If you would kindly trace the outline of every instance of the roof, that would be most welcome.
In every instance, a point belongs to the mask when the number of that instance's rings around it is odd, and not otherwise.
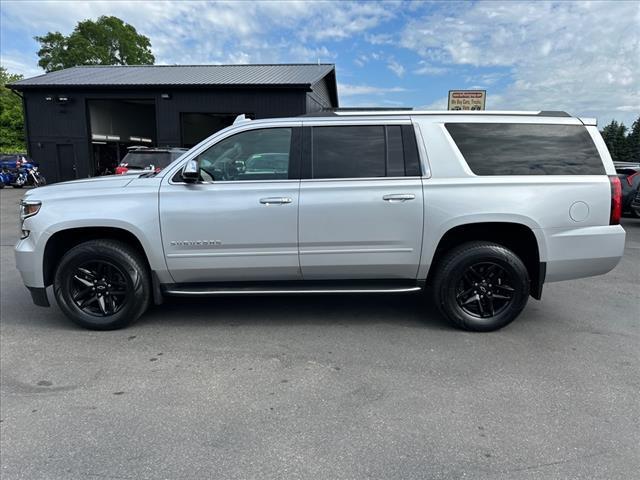
[[[8,86],[18,91],[29,88],[56,87],[123,87],[142,86],[149,87],[158,86],[187,87],[198,86],[234,87],[247,86],[280,87],[281,86],[302,88],[309,87],[331,74],[330,87],[335,89],[335,64],[253,64],[251,65],[173,65],[133,66],[80,66],[47,73],[42,75],[17,81]]]

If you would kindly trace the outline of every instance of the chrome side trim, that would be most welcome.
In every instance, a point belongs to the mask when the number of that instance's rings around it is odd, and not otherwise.
[[[171,253],[165,256],[173,258],[198,257],[230,257],[253,256],[263,256],[286,255],[297,255],[298,251],[288,251],[258,252],[253,251],[249,252],[205,252],[183,253]]]
[[[245,290],[240,289],[236,290],[164,290],[164,294],[176,296],[198,296],[221,295],[260,295],[283,294],[313,294],[362,293],[404,293],[415,292],[423,289],[418,286],[410,287],[382,289],[378,288],[374,289],[299,289],[261,290],[257,289]]]
[[[366,254],[373,253],[401,253],[412,252],[414,249],[406,247],[408,248],[365,248],[343,249],[336,249],[300,250],[299,254],[345,254],[362,253]]]

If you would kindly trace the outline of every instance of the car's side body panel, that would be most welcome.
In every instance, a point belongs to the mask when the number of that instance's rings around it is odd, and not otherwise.
[[[300,194],[299,233],[300,264],[304,279],[369,279],[416,278],[423,240],[423,212],[422,183],[420,177],[404,178],[309,180],[302,180]]]
[[[478,176],[473,173],[444,125],[448,122],[474,122],[582,125],[579,118],[529,115],[463,114],[418,115],[406,112],[400,115],[357,116],[351,115],[336,118],[280,119],[242,122],[213,135],[155,176],[106,178],[62,184],[28,192],[27,197],[44,202],[39,214],[25,220],[24,227],[33,233],[16,246],[17,265],[27,286],[43,288],[43,257],[47,241],[56,233],[66,229],[89,227],[121,228],[137,237],[160,283],[181,283],[247,280],[427,279],[441,237],[457,226],[481,223],[515,223],[529,228],[537,240],[540,262],[546,263],[546,282],[606,273],[616,265],[624,248],[624,230],[618,225],[610,226],[611,188],[607,175],[616,174],[611,159],[595,125],[586,127],[600,155],[606,175],[560,175]],[[421,177],[315,179],[303,178],[286,180],[200,183],[193,185],[171,181],[188,161],[224,138],[246,130],[279,127],[357,125],[410,125],[414,125],[423,173]],[[280,205],[262,201],[266,198],[285,198],[291,200]]]
[[[45,248],[48,241],[53,235],[64,230],[80,228],[114,228],[121,229],[132,234],[137,238],[144,249],[151,268],[162,281],[170,281],[167,271],[163,248],[160,239],[160,228],[158,218],[158,193],[161,179],[147,178],[135,178],[124,176],[112,176],[84,181],[77,181],[45,187],[47,194],[39,214],[25,220],[24,228],[32,232],[27,238],[18,242],[16,246],[16,264],[23,277],[25,285],[33,287],[44,287],[43,265]],[[41,198],[44,192],[31,190],[27,196]],[[75,186],[72,190],[68,188],[71,183]]]
[[[425,220],[425,236],[423,252],[418,277],[427,278],[438,243],[447,231],[465,224],[503,222],[523,225],[531,229],[537,239],[540,261],[548,263],[545,281],[549,282],[605,273],[616,266],[623,250],[625,232],[619,225],[609,226],[610,204],[610,183],[606,175],[537,175],[515,176],[477,176],[472,172],[444,125],[449,122],[482,123],[550,123],[549,119],[525,116],[516,116],[444,115],[415,117],[413,121],[418,125],[424,143],[423,162],[428,162],[430,178],[424,178]],[[610,156],[595,126],[586,127],[600,155],[607,175],[615,172]],[[582,125],[578,118],[554,118],[551,122],[560,125]],[[588,232],[594,232],[594,241],[588,241],[584,235]],[[580,246],[576,249],[568,239],[572,239]],[[599,230],[587,230],[590,226]]]
[[[298,257],[298,228],[299,180],[281,180],[277,181],[218,182],[197,184],[169,183],[163,185],[160,194],[160,221],[162,228],[162,236],[168,267],[174,283],[193,282],[251,280],[293,280],[301,278]],[[264,200],[286,198],[288,203],[269,203]]]

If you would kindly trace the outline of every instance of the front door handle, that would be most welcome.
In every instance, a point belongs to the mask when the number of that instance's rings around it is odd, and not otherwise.
[[[292,199],[288,197],[269,197],[265,198],[261,198],[259,203],[266,205],[277,205],[288,204],[292,203]]]
[[[383,200],[385,201],[392,202],[404,202],[406,201],[415,199],[415,195],[413,194],[388,194],[383,196]]]

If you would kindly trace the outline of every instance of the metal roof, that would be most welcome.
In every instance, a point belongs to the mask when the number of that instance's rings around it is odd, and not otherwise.
[[[179,65],[127,66],[80,66],[52,72],[12,83],[8,87],[18,90],[41,87],[88,87],[165,86],[215,86],[220,87],[259,86],[274,87],[280,86],[299,87],[309,87],[329,74],[333,74],[330,83],[335,84],[335,64],[253,64],[251,65]]]

